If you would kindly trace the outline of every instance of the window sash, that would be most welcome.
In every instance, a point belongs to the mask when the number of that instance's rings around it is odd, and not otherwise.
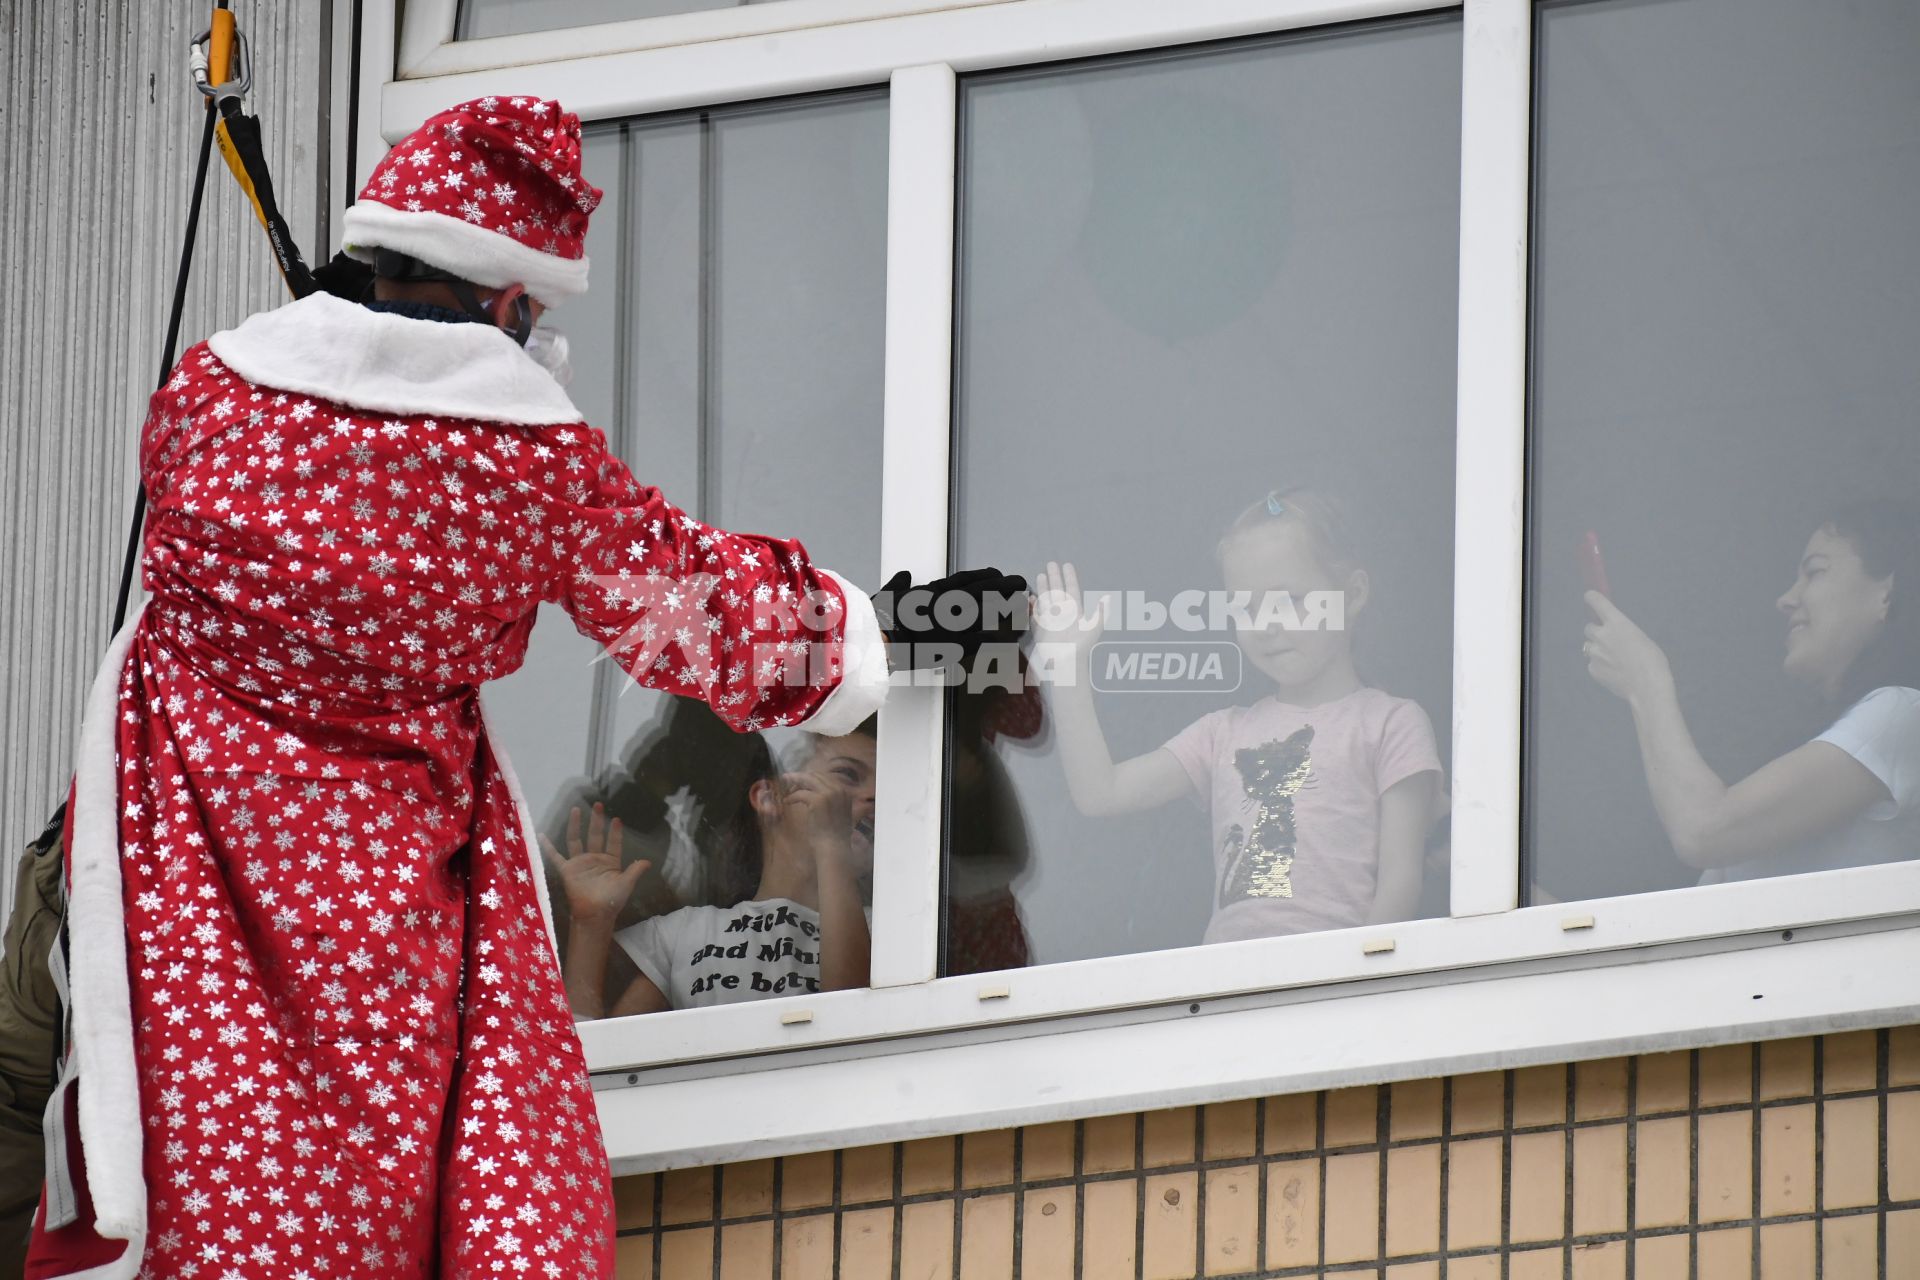
[[[869,1042],[834,1051],[764,1055],[666,1072],[595,1077],[598,1109],[613,1170],[619,1175],[1118,1114],[1663,1050],[1911,1023],[1918,1007],[1912,957],[1920,935],[1910,916],[1905,923],[1857,922],[1741,941],[1641,949],[1603,966],[1556,970],[1538,962],[1503,965],[1454,983],[1380,980],[1351,984],[1332,1000],[1305,990],[1248,1002],[1219,1001],[1191,1016],[1185,1003],[1154,1021],[1115,1015],[1043,1023],[999,1036],[924,1036],[909,1046]]]
[[[1123,955],[937,979],[914,987],[827,992],[801,998],[674,1011],[579,1024],[593,1073],[643,1073],[695,1064],[714,1071],[718,1060],[890,1040],[895,1052],[923,1035],[952,1032],[978,1040],[1017,1038],[1092,1015],[1183,1013],[1245,998],[1340,999],[1349,984],[1449,985],[1516,964],[1577,971],[1616,966],[1650,948],[1679,945],[1707,955],[1780,939],[1786,933],[1876,920],[1912,931],[1920,911],[1920,864],[1904,863],[1812,873],[1796,877],[1667,890],[1476,916],[1408,921],[1388,925]],[[1920,968],[1897,976],[1920,1004]],[[1379,1037],[1391,1042],[1397,1029],[1383,1025]]]
[[[503,65],[423,76],[363,77],[360,143],[368,158],[450,103],[494,93],[559,99],[587,121],[832,89],[886,84],[897,69],[943,63],[961,73],[1291,30],[1349,21],[1459,8],[1455,0],[1164,0],[1002,0],[858,21],[843,20],[758,36],[621,51],[599,41],[555,57],[532,35],[466,43],[499,45]],[[364,0],[363,67],[399,68],[394,0]],[[786,6],[769,4],[716,12],[726,15],[781,11]],[[418,42],[414,15],[418,4],[409,4],[406,38]]]
[[[429,77],[502,68],[607,53],[680,46],[920,13],[1007,2],[1003,0],[783,0],[776,6],[763,3],[537,31],[518,35],[455,39],[460,0],[410,0],[397,63],[400,78]]]
[[[589,121],[865,84],[891,86],[883,563],[931,576],[946,569],[950,471],[957,74],[1464,7],[1456,434],[1452,918],[1046,965],[999,974],[934,979],[939,921],[942,699],[933,688],[898,688],[881,715],[876,843],[913,853],[877,869],[872,989],[581,1025],[590,1063],[613,1086],[724,1058],[718,1070],[750,1071],[759,1056],[948,1031],[985,1040],[1026,1036],[1076,1015],[1104,1015],[1388,978],[1406,982],[1518,962],[1583,967],[1619,963],[1619,950],[1673,944],[1709,953],[1750,945],[1755,934],[1920,912],[1920,862],[1519,909],[1524,518],[1533,9],[1528,0],[1193,0],[1012,0],[936,5],[887,0],[803,0],[686,17],[817,13],[822,24],[765,37],[620,48],[630,28],[665,32],[677,17],[451,45],[452,0],[410,3],[400,58],[392,39],[395,0],[365,0],[363,65],[402,68],[400,78],[363,81],[358,168],[367,171],[386,143],[448,103],[488,93],[557,96]]]
[[[898,70],[891,80],[887,283],[881,549],[883,573],[906,568],[917,581],[930,581],[946,573],[948,555],[957,113],[957,82],[951,67],[935,64]],[[880,988],[925,983],[936,975],[941,902],[944,699],[936,686],[910,686],[891,689],[878,719],[874,847],[891,851],[886,859],[875,858],[870,986]]]
[[[1513,910],[1519,903],[1521,829],[1521,720],[1525,503],[1528,278],[1533,16],[1530,0],[1468,0],[1463,37],[1456,445],[1454,653],[1451,912],[1455,917]]]

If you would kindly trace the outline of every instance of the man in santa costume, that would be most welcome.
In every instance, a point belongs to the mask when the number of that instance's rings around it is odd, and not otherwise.
[[[578,120],[550,101],[487,97],[438,114],[388,153],[345,218],[346,246],[381,278],[366,305],[320,294],[260,315],[189,350],[149,406],[139,457],[150,505],[142,565],[149,602],[114,642],[88,702],[69,817],[71,1053],[48,1119],[49,1176],[30,1252],[29,1275],[274,1280],[611,1276],[614,1230],[607,1159],[555,955],[541,866],[511,769],[491,740],[478,686],[520,665],[539,603],[556,602],[646,685],[704,699],[735,729],[798,725],[844,734],[878,708],[888,683],[884,610],[789,541],[728,533],[691,518],[632,476],[523,344],[543,308],[586,289],[585,229],[601,193],[582,178]]]

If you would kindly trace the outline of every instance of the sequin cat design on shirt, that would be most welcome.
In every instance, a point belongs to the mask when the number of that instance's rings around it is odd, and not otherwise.
[[[1269,740],[1258,747],[1237,749],[1234,760],[1246,793],[1259,807],[1250,836],[1236,823],[1229,829],[1225,843],[1225,867],[1219,893],[1218,906],[1251,898],[1293,898],[1291,871],[1297,847],[1295,796],[1311,782],[1313,726],[1307,724],[1283,740]]]

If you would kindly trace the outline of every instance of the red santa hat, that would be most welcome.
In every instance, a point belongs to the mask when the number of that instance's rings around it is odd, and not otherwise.
[[[369,262],[378,248],[400,252],[485,287],[522,284],[535,299],[547,305],[587,290],[589,264],[583,248],[589,217],[603,195],[581,175],[580,121],[556,102],[523,97],[486,97],[464,103],[435,115],[387,152],[344,217],[344,251]]]

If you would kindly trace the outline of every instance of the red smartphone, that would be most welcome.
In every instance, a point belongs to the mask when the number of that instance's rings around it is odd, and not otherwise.
[[[1580,546],[1579,557],[1582,574],[1586,589],[1611,597],[1611,591],[1604,560],[1597,535],[1594,531],[1590,530],[1585,533]]]

